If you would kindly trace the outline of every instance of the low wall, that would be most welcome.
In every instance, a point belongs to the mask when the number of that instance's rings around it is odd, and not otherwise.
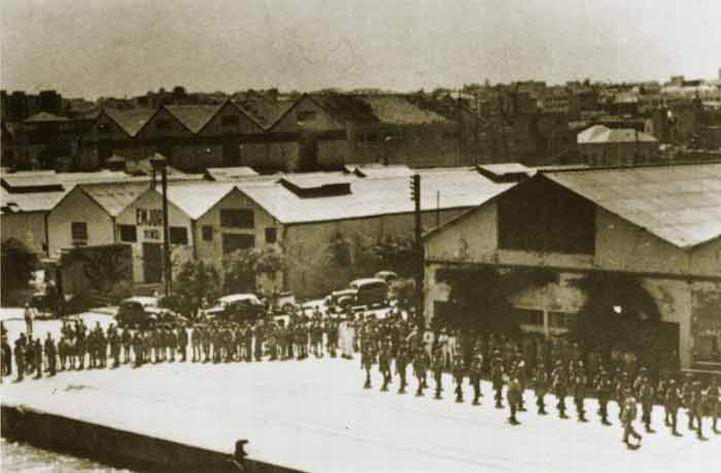
[[[232,444],[227,453],[213,451],[147,436],[139,433],[129,432],[18,406],[9,406],[3,405],[1,415],[1,431],[4,438],[20,441],[45,449],[72,454],[110,465],[126,467],[142,471],[179,471],[234,472],[243,471],[277,473],[296,472],[297,470],[246,459],[242,464],[232,461]]]

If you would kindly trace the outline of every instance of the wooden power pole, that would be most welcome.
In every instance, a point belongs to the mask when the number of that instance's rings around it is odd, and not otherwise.
[[[420,175],[416,174],[411,177],[411,196],[414,202],[415,230],[415,253],[417,258],[418,266],[415,272],[415,308],[416,318],[419,323],[424,322],[423,313],[423,294],[424,272],[422,236],[421,204]]]

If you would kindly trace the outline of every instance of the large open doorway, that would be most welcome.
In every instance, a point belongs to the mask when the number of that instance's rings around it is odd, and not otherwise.
[[[144,242],[142,247],[143,249],[143,260],[144,282],[147,283],[158,283],[162,281],[162,246],[160,243]]]

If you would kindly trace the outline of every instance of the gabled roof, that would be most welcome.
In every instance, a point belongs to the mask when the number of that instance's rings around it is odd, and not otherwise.
[[[64,191],[37,192],[31,193],[10,193],[4,188],[0,188],[0,213],[40,212],[46,212],[51,210],[63,197],[68,192]]]
[[[648,142],[653,143],[658,141],[656,138],[649,134],[631,129],[616,129],[609,128],[603,125],[595,125],[581,132],[577,136],[577,142],[580,144],[618,143]]]
[[[136,182],[92,184],[81,185],[77,188],[93,200],[111,216],[117,216],[138,197],[149,188],[150,183],[147,181],[143,182]]]
[[[268,129],[273,125],[291,109],[298,101],[286,100],[280,99],[276,100],[266,97],[256,96],[241,98],[234,103],[240,110],[263,129]]]
[[[168,186],[168,200],[188,215],[191,219],[196,220],[206,213],[222,199],[234,189],[234,184],[230,183],[206,182],[187,182],[185,183],[173,183]],[[160,189],[158,186],[155,191],[160,193]]]
[[[24,123],[54,122],[64,122],[69,120],[65,117],[64,117],[48,112],[42,111],[31,116],[24,120]]]
[[[190,131],[194,134],[198,133],[222,108],[226,103],[218,105],[169,105],[165,106],[168,112],[173,116]]]
[[[157,111],[157,109],[147,108],[117,109],[111,108],[103,108],[103,110],[107,116],[111,119],[125,132],[131,137],[134,137],[152,117]]]
[[[551,180],[639,227],[680,248],[686,249],[717,238],[721,235],[721,163],[594,169],[544,173],[543,176]]]
[[[447,119],[435,112],[421,108],[402,95],[367,95],[345,94],[310,95],[312,100],[329,113],[332,117],[342,121],[346,121],[361,124],[417,125],[437,123],[448,123]]]

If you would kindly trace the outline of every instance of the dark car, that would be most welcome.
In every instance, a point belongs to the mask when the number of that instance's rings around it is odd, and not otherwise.
[[[156,298],[146,297],[133,297],[121,301],[116,315],[116,319],[120,327],[145,329],[163,326],[171,327],[187,323],[186,319],[170,310],[158,307]]]
[[[256,320],[263,317],[267,310],[266,306],[253,294],[234,294],[221,297],[216,305],[204,311],[205,315],[210,318],[238,321],[249,320]]]

